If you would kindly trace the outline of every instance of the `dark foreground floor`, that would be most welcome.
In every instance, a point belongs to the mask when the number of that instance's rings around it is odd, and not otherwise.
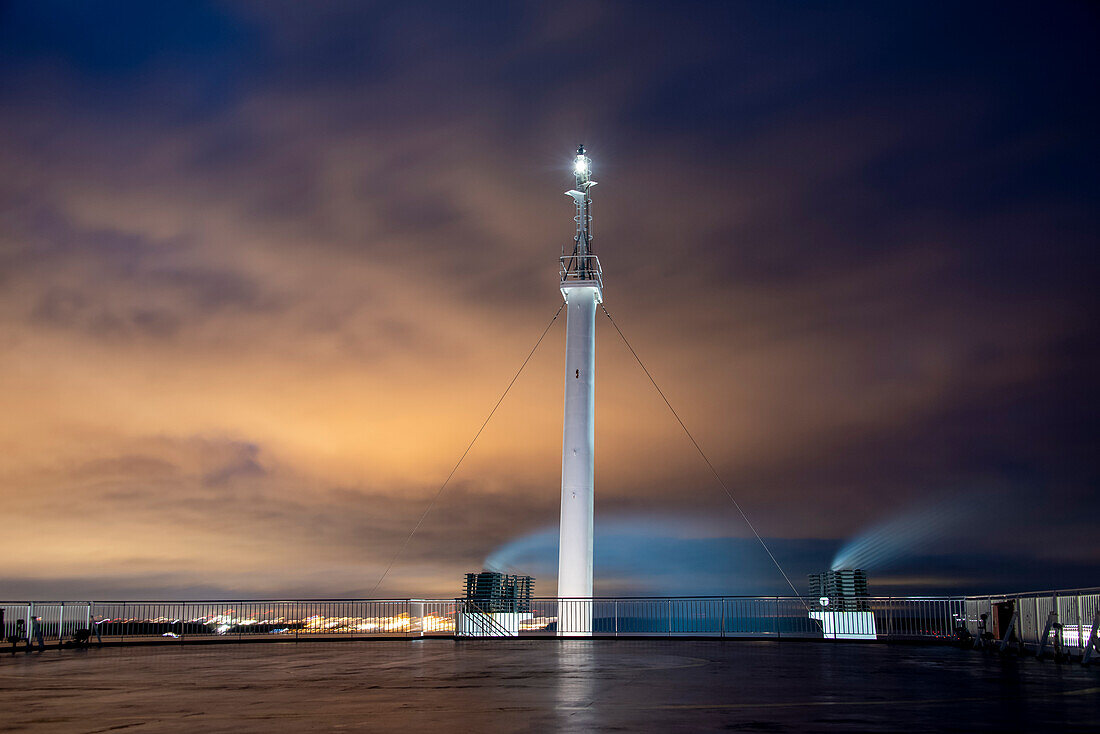
[[[149,648],[109,648],[0,656],[0,731],[129,731],[267,732],[326,730],[472,733],[507,731],[890,731],[1100,731],[1100,670],[937,647],[813,643],[654,641],[473,641],[425,640]]]

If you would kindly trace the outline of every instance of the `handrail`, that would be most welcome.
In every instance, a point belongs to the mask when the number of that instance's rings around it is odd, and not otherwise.
[[[602,289],[602,269],[597,255],[588,254],[583,256],[575,255],[562,256],[559,261],[559,275],[562,283],[595,281]]]
[[[1033,591],[1001,593],[994,593],[970,595],[963,598],[970,599],[1006,598],[1033,597],[1037,596],[1042,597],[1054,595],[1062,596],[1100,594],[1100,586],[1069,589],[1064,589]]]
[[[5,636],[13,631],[18,620],[36,616],[46,639],[62,641],[87,628],[106,643],[199,640],[324,639],[399,636],[426,630],[433,634],[465,634],[467,629],[475,636],[530,636],[607,635],[626,637],[659,634],[796,639],[855,634],[862,639],[946,641],[980,633],[983,613],[1000,640],[1009,621],[1007,607],[996,606],[1006,601],[1016,608],[1016,635],[1030,649],[1039,650],[1044,620],[1056,610],[1063,645],[1078,652],[1091,648],[1100,589],[1092,587],[1080,590],[975,596],[859,597],[857,606],[836,604],[832,609],[808,614],[796,596],[733,596],[533,597],[522,615],[522,629],[509,618],[496,616],[483,604],[470,599],[381,599],[96,601],[0,601],[5,617]],[[583,629],[570,630],[566,612],[572,601],[590,605],[592,622]],[[471,628],[461,627],[459,614],[469,611]]]
[[[492,613],[483,609],[472,599],[467,598],[455,600],[457,603],[465,605],[465,607],[473,607],[476,614],[480,615],[479,621],[487,622],[490,629],[496,633],[495,636],[504,637],[511,636],[510,632],[496,620],[492,617]]]
[[[286,598],[224,599],[178,599],[156,598],[134,599],[43,599],[39,600],[25,599],[0,600],[0,605],[16,606],[30,604],[101,604],[105,605],[160,604],[267,604],[324,603],[405,603],[410,601],[425,602],[454,602],[454,598],[437,598],[427,597],[412,599],[406,598],[318,597],[293,599]],[[1056,595],[1060,596],[1100,594],[1100,587],[1083,587],[1085,588],[964,595],[916,595],[896,596],[874,595],[865,598],[885,600],[978,600],[992,598],[1011,598]],[[710,594],[706,595],[660,596],[603,596],[581,597],[533,597],[541,600],[558,599],[584,599],[594,601],[634,600],[695,599],[762,599],[799,600],[795,595],[728,595]]]

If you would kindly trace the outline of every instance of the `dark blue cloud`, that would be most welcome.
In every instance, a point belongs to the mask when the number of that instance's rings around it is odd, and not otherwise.
[[[147,3],[107,0],[91,4],[68,0],[43,0],[39,2],[12,2],[4,4],[0,34],[5,61],[28,65],[44,62],[59,62],[87,77],[115,82],[136,75],[158,63],[195,63],[197,72],[209,71],[211,61],[228,61],[233,50],[249,38],[248,27],[225,4],[210,2],[170,2]]]

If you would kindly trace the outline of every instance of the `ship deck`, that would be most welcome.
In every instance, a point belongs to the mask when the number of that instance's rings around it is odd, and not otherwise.
[[[403,642],[374,641],[297,644],[90,648],[0,655],[0,715],[6,731],[191,731],[220,732],[330,730],[375,731],[711,731],[942,731],[1095,730],[1100,728],[1100,669],[937,646],[740,641],[636,640],[420,640]]]

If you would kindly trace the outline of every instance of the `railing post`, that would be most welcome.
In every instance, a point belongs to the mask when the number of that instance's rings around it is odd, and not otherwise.
[[[1052,595],[1052,609],[1056,616],[1056,621],[1062,621],[1062,616],[1059,610],[1059,603],[1057,594]],[[1054,631],[1058,639],[1059,644],[1055,651],[1061,651],[1062,647],[1062,643],[1064,643],[1063,630],[1065,628],[1055,628]]]
[[[1018,640],[1019,652],[1022,653],[1026,648],[1023,636],[1023,629],[1024,623],[1023,621],[1022,598],[1017,597],[1015,600],[1015,607],[1018,611],[1018,618],[1014,627]]]
[[[672,601],[670,597],[667,601],[668,632],[668,636],[671,637],[672,631]]]
[[[779,598],[778,595],[775,599],[775,626],[777,640],[781,638],[781,630],[779,610]]]
[[[617,599],[613,602],[614,614],[614,633],[617,638],[619,631],[619,626],[618,601]]]
[[[1082,617],[1081,596],[1078,592],[1075,596],[1076,617],[1078,633],[1078,649],[1083,659],[1084,653],[1083,624]]]
[[[1038,596],[1033,598],[1034,616],[1036,635],[1036,646],[1040,643],[1039,637],[1041,634],[1039,619],[1039,613]]]
[[[58,646],[60,650],[63,637],[64,611],[64,602],[62,601],[59,608],[59,617],[58,642]]]

